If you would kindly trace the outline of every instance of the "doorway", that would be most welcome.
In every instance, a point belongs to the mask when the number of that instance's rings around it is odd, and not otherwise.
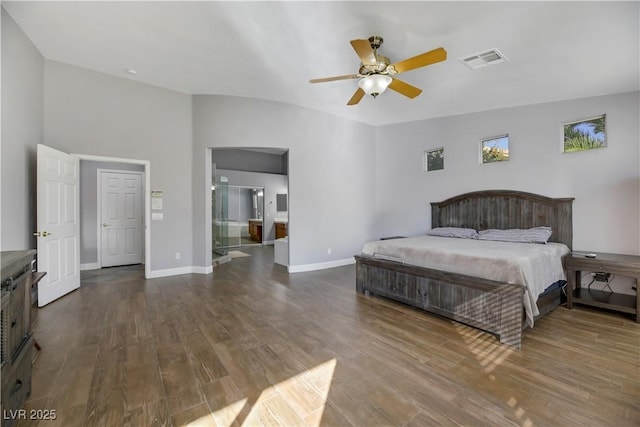
[[[133,172],[121,170],[97,168],[97,208],[98,262],[101,267],[108,267],[141,264],[143,259],[143,216],[144,212],[142,198],[144,190],[143,186],[144,172]]]
[[[205,199],[205,222],[206,251],[213,254],[213,265],[217,265],[219,257],[225,256],[226,252],[220,253],[219,248],[247,244],[273,245],[275,240],[282,236],[282,228],[288,228],[288,208],[281,203],[277,206],[277,198],[282,199],[288,192],[288,148],[244,147],[217,147],[205,149],[205,177],[210,184]],[[255,192],[255,198],[260,200],[245,218],[236,214],[238,224],[232,224],[228,221],[233,213],[230,191],[234,190],[232,186],[247,188]],[[229,210],[223,220],[220,211],[226,207]],[[235,230],[231,230],[231,225],[237,226]],[[288,253],[288,239],[285,249]],[[234,239],[236,243],[226,241]],[[262,211],[258,213],[260,206]]]
[[[101,222],[98,186],[99,178],[98,169],[113,172],[134,173],[140,175],[140,204],[139,215],[141,224],[139,231],[140,262],[144,265],[144,277],[151,277],[150,246],[151,235],[150,224],[151,201],[149,187],[150,189],[150,161],[131,159],[75,154],[80,160],[80,225],[81,229],[80,246],[80,270],[93,270],[102,268],[101,228],[104,221]]]
[[[42,144],[37,145],[37,177],[36,181],[38,205],[37,209],[38,265],[38,271],[47,271],[46,278],[38,285],[38,306],[42,306],[63,296],[80,286],[81,259],[83,238],[97,236],[96,230],[97,226],[92,227],[94,232],[82,234],[81,229],[83,221],[81,213],[87,209],[79,200],[82,184],[89,188],[97,205],[96,184],[88,186],[81,173],[80,168],[81,161],[112,162],[141,165],[144,175],[145,188],[149,188],[150,161],[145,161],[72,154],[60,151]],[[149,223],[150,196],[148,192],[144,198],[144,243],[145,277],[150,277],[150,229],[145,225]],[[98,218],[94,210],[93,218]]]

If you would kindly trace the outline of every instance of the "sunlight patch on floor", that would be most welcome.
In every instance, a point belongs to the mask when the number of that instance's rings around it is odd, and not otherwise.
[[[322,414],[326,404],[336,365],[336,359],[332,359],[290,378],[273,385],[278,394],[300,419],[304,420],[307,425],[314,426],[318,426],[322,418]],[[273,402],[278,397],[272,397],[265,402],[265,405],[280,422],[283,425],[291,425],[292,417],[287,416],[285,408],[279,407],[286,413],[278,413],[274,412]],[[248,416],[247,421],[252,418]],[[251,425],[249,422],[244,425]]]
[[[497,342],[495,337],[489,334],[482,333],[474,328],[458,323],[453,323],[460,335],[476,358],[480,363],[486,373],[490,373],[503,362],[506,357],[513,353],[514,349],[513,347],[501,344]]]
[[[263,390],[255,402],[250,402],[247,398],[241,399],[216,411],[212,414],[218,426],[226,426],[237,424],[244,426],[265,425],[275,425],[286,426],[303,424],[313,427],[320,426],[324,409],[327,401],[336,365],[336,359],[332,359],[296,375],[291,377]],[[194,421],[196,425],[205,418],[210,419],[208,415],[202,419]]]
[[[216,411],[212,414],[218,425],[222,425],[227,426],[232,425],[234,421],[238,416],[246,404],[248,399],[244,398],[233,403],[223,408]],[[204,417],[209,420],[209,416]]]
[[[495,337],[489,334],[483,333],[469,326],[453,322],[453,323],[459,334],[463,339],[470,350],[473,353],[487,375],[489,380],[496,381],[496,377],[492,372],[510,355],[516,350],[513,347],[497,342]],[[513,396],[506,402],[509,407],[513,408],[515,416],[521,420],[521,427],[533,427],[534,423],[526,414],[526,410],[518,404],[518,400]]]

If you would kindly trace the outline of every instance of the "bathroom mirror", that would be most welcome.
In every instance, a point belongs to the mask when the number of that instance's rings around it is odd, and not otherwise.
[[[287,211],[287,194],[276,194],[276,210],[279,212],[283,212]]]

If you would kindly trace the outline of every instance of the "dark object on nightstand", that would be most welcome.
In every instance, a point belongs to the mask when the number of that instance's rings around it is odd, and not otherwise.
[[[406,238],[406,236],[390,236],[388,237],[381,237],[380,240],[388,240],[397,239]]]
[[[594,257],[588,257],[587,255],[574,252],[566,257],[566,266],[568,283],[567,288],[567,308],[573,308],[573,303],[575,303],[617,311],[634,315],[636,322],[640,323],[639,313],[640,307],[637,295],[628,295],[604,291],[593,290],[581,287],[582,271],[594,272],[596,280],[608,283],[610,274],[614,274],[634,278],[637,284],[640,279],[640,256],[605,253],[599,253]]]

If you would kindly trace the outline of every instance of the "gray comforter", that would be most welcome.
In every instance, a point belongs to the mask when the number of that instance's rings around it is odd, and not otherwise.
[[[559,280],[566,280],[561,257],[571,251],[566,245],[558,243],[537,244],[504,242],[429,236],[418,236],[406,238],[377,241],[365,243],[362,252],[368,255],[379,256],[415,265],[508,283],[522,284],[525,288],[523,300],[528,326],[533,327],[534,319],[539,313],[536,303],[537,297],[550,285]]]

